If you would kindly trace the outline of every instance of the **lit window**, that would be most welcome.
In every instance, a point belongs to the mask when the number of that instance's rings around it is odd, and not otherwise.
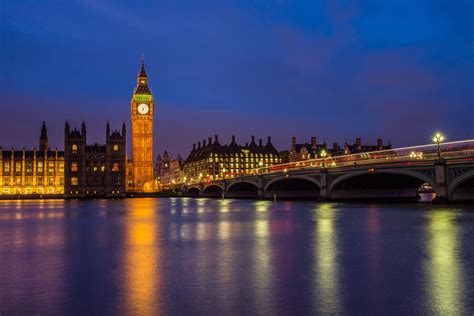
[[[38,186],[42,186],[43,184],[43,178],[42,177],[38,177],[37,180],[37,184]]]
[[[73,154],[74,153],[76,153],[78,148],[77,144],[73,144],[72,147]]]
[[[73,172],[77,172],[78,170],[78,163],[76,162],[72,162],[71,165],[71,171]]]
[[[113,164],[112,171],[114,172],[118,172],[119,170],[119,163],[115,162]]]
[[[21,171],[21,162],[16,162],[15,165],[15,172],[20,173]]]
[[[71,180],[71,185],[76,186],[78,185],[78,178],[76,177],[72,177]]]
[[[101,172],[104,172],[105,170],[105,164],[102,164],[101,167]]]
[[[48,163],[48,170],[51,175],[54,171],[54,163],[55,162],[51,161]]]
[[[118,145],[114,145],[113,148],[114,151],[118,151],[119,150],[119,146]]]
[[[33,169],[33,167],[32,162],[27,162],[26,167],[26,171],[29,173],[31,173]]]
[[[10,165],[7,161],[4,165],[4,171],[6,172],[10,172]]]
[[[95,164],[93,167],[93,171],[95,172],[99,169],[98,168]]]

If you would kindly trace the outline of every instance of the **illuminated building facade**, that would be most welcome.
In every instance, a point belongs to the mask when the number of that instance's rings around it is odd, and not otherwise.
[[[65,197],[125,197],[126,191],[126,135],[125,122],[122,127],[122,131],[110,131],[109,123],[107,123],[106,132],[106,144],[102,145],[94,144],[89,146],[86,141],[87,132],[84,121],[80,131],[76,129],[71,130],[69,123],[67,121],[65,125],[64,163],[65,169],[64,173],[65,177],[64,193]]]
[[[132,139],[133,180],[132,185],[132,191],[137,192],[142,192],[147,191],[146,183],[150,182],[154,179],[153,160],[153,128],[154,106],[154,99],[148,84],[148,77],[145,70],[143,57],[140,72],[138,76],[137,86],[134,91],[131,103]]]
[[[293,137],[291,147],[289,153],[289,162],[295,162],[310,159],[320,158],[321,151],[325,151],[328,156],[337,156],[358,153],[375,151],[391,149],[392,147],[389,141],[389,145],[383,145],[382,139],[377,139],[377,145],[363,145],[361,138],[356,138],[356,142],[351,145],[346,142],[342,148],[337,143],[333,143],[332,147],[328,147],[325,140],[323,144],[317,144],[317,140],[316,137],[311,137],[311,143],[298,144],[295,137]]]
[[[207,144],[205,140],[198,142],[198,147],[195,143],[191,152],[184,163],[184,176],[183,180],[186,182],[196,182],[208,180],[224,179],[226,177],[232,177],[238,174],[249,174],[255,172],[255,168],[270,166],[281,162],[279,154],[271,142],[270,136],[265,146],[260,138],[258,146],[253,135],[250,144],[238,145],[235,140],[235,136],[232,136],[232,140],[230,144],[226,145],[221,145],[218,140],[218,136],[216,134],[213,142],[211,137],[209,137]]]
[[[3,150],[0,146],[0,196],[7,198],[12,195],[33,196],[61,196],[64,192],[64,152],[56,150],[50,150],[45,122],[43,122],[39,144],[39,149],[27,150],[24,147],[23,150]]]
[[[165,151],[162,158],[159,154],[155,163],[155,176],[165,188],[169,188],[173,186],[184,182],[184,163],[180,155],[175,159],[170,158],[169,154]]]

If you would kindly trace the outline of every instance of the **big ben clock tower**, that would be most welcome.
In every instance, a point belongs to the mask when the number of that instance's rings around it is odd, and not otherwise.
[[[133,176],[133,192],[142,192],[146,191],[145,183],[154,179],[153,165],[153,127],[154,105],[153,96],[148,85],[148,79],[144,65],[144,59],[142,56],[142,63],[140,72],[138,76],[138,80],[137,85],[134,91],[131,103],[132,139]]]

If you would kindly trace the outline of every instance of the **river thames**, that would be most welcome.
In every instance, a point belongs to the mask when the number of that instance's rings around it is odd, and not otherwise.
[[[0,315],[31,314],[98,314],[102,315],[123,314],[250,314],[273,315],[320,314],[382,314],[387,315],[436,314],[440,315],[473,314],[474,307],[474,208],[470,206],[434,206],[427,204],[366,204],[197,199],[187,198],[94,200],[82,201],[0,201]]]

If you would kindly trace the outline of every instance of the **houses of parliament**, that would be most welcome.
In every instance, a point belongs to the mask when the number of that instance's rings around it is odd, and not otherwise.
[[[0,198],[21,197],[48,197],[83,198],[106,197],[125,197],[127,193],[140,193],[152,191],[154,175],[153,166],[153,135],[154,99],[148,83],[148,79],[143,58],[131,102],[131,109],[132,159],[127,159],[126,150],[126,128],[125,121],[119,130],[111,130],[109,122],[105,126],[105,144],[88,144],[87,139],[87,130],[86,123],[82,122],[80,128],[73,127],[66,121],[64,128],[64,150],[53,149],[49,143],[46,122],[42,123],[38,144],[32,149],[7,149],[0,147]]]

